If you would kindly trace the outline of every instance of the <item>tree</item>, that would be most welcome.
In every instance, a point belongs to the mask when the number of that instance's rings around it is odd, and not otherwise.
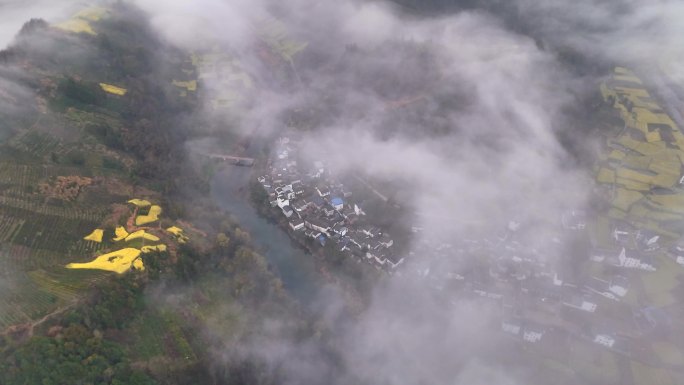
[[[225,251],[229,248],[230,244],[230,238],[224,233],[218,233],[216,237],[216,244],[219,249],[223,251]]]

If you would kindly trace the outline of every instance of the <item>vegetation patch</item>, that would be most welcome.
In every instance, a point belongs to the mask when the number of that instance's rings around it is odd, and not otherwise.
[[[86,263],[71,263],[67,265],[67,268],[74,269],[94,269],[112,271],[121,274],[125,273],[132,267],[138,270],[144,270],[144,266],[142,261],[137,259],[142,254],[140,250],[132,248],[127,248],[105,254],[98,257],[93,261]]]
[[[159,220],[159,216],[162,212],[162,208],[157,205],[152,205],[149,210],[148,215],[139,215],[136,219],[136,226],[140,226],[148,224],[155,222]]]
[[[124,96],[127,92],[128,91],[124,88],[109,84],[103,83],[99,83],[99,84],[103,91],[107,92],[108,93],[120,96]]]
[[[100,229],[94,229],[92,233],[85,237],[84,236],[84,240],[92,241],[94,242],[101,243],[103,238],[104,232],[104,230]]]

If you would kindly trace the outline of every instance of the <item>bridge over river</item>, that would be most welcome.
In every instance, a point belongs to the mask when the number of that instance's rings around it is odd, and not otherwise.
[[[242,157],[225,154],[210,153],[203,155],[213,159],[218,159],[231,164],[238,166],[244,166],[249,167],[253,166],[255,162],[255,158],[246,157]]]

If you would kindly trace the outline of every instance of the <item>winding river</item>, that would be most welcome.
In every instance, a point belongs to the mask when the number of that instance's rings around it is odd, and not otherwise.
[[[294,245],[287,233],[278,226],[261,217],[250,203],[248,192],[252,169],[247,167],[238,167],[224,166],[214,177],[211,184],[211,194],[214,200],[224,209],[237,218],[239,225],[250,233],[252,240],[258,251],[265,256],[270,264],[282,281],[285,288],[291,295],[303,304],[311,304],[314,300],[323,283],[321,278],[316,271],[313,257]]]

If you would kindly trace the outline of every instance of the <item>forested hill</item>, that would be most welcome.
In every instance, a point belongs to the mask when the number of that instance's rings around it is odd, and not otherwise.
[[[206,196],[207,179],[185,155],[184,144],[202,123],[194,114],[199,103],[197,73],[190,53],[169,47],[152,34],[145,14],[119,1],[109,8],[87,8],[65,22],[53,26],[40,19],[27,21],[12,45],[0,53],[0,384],[153,384],[221,383],[244,384],[278,383],[283,375],[250,356],[236,350],[232,342],[258,338],[265,322],[273,316],[287,321],[281,332],[301,337],[313,335],[313,322],[302,316],[281,289],[280,281],[272,275],[264,258],[253,250],[249,235],[212,204]],[[121,252],[140,257],[122,274],[94,269],[73,270],[66,267],[86,264],[101,254]],[[149,245],[152,239],[165,247]]]
[[[182,142],[182,130],[177,127],[178,117],[190,111],[193,102],[189,99],[171,96],[173,71],[179,72],[187,56],[158,41],[148,28],[143,14],[120,3],[107,13],[107,17],[97,21],[97,34],[75,33],[52,27],[42,20],[32,20],[24,25],[12,46],[0,53],[0,59],[4,65],[4,78],[29,88],[54,112],[67,112],[72,109],[119,120],[121,127],[93,122],[81,122],[87,131],[110,147],[135,156],[142,163],[133,171],[143,178],[157,177],[161,181],[174,173],[173,164],[180,164],[182,153],[178,147]],[[127,91],[125,97],[117,98],[101,88],[100,83],[119,85]],[[32,122],[22,124],[7,124],[13,131]],[[26,111],[19,111],[18,120]],[[16,66],[23,70],[17,73]]]

